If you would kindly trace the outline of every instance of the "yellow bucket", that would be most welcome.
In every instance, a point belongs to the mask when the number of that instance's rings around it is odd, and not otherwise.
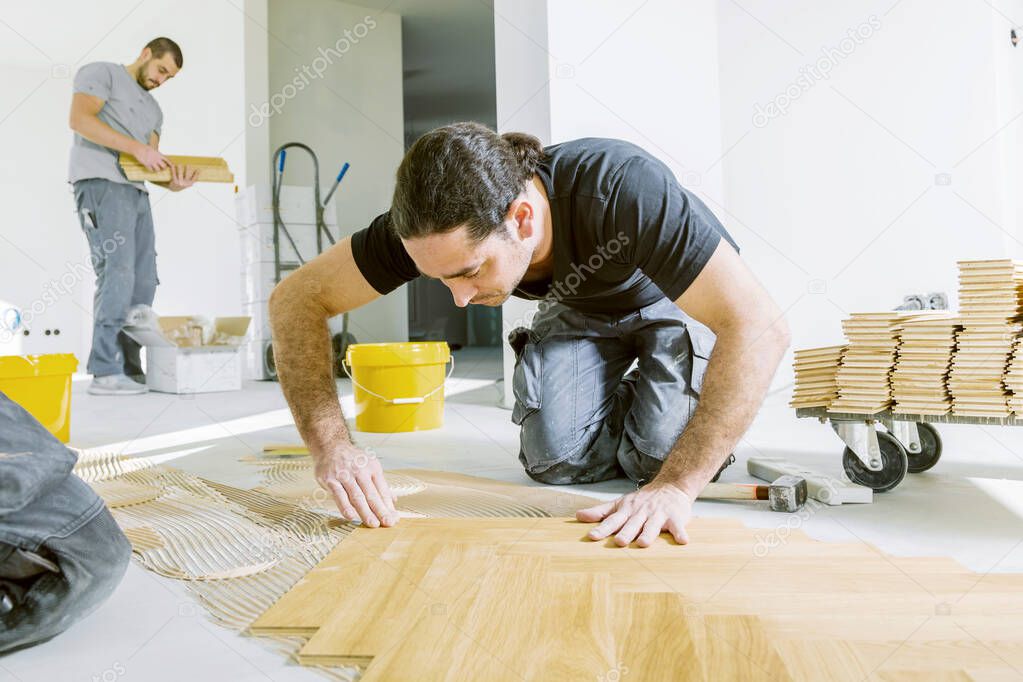
[[[0,356],[0,392],[25,409],[62,442],[68,442],[70,433],[71,377],[79,363],[73,354],[47,354],[24,356]]]
[[[352,380],[354,389],[356,429],[365,432],[388,433],[435,429],[443,426],[444,384],[446,378],[445,367],[449,361],[454,362],[446,342],[404,342],[397,343],[354,344],[348,347],[346,355],[346,371]]]

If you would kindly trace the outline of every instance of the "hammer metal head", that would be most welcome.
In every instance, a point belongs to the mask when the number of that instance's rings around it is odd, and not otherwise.
[[[807,483],[804,478],[792,475],[783,475],[770,484],[768,497],[771,510],[783,512],[795,512],[805,504],[807,497]]]

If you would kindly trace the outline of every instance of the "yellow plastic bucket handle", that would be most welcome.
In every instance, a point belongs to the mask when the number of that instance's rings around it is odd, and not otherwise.
[[[359,383],[349,371],[347,358],[342,360],[342,367],[345,373],[354,385],[358,387],[368,394],[388,403],[396,405],[411,404],[419,404],[423,403],[430,397],[442,389],[447,381],[452,375],[455,363],[454,356],[449,356],[450,367],[446,376],[440,385],[421,397],[393,398],[395,399],[387,398],[371,390]]]

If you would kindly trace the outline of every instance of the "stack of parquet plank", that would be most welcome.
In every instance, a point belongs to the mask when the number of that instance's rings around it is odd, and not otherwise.
[[[816,407],[828,407],[838,395],[837,372],[845,345],[796,350],[794,356],[795,385],[789,407],[797,408]]]
[[[1009,407],[1016,417],[1023,417],[1023,337],[1017,337],[1014,343],[1009,365],[1005,374],[1004,384],[1010,395],[1007,401]]]
[[[957,333],[957,346],[948,380],[952,401],[952,413],[958,416],[1008,417],[1010,413],[1008,401],[1010,394],[1004,383],[1014,343],[1023,328],[1023,261],[1001,260],[959,261],[960,317],[964,328]]]
[[[948,375],[956,343],[956,332],[962,327],[959,319],[952,313],[945,311],[937,311],[932,314],[917,316],[902,322],[899,326],[899,343],[895,365],[891,378],[894,404],[892,410],[897,413],[939,415],[948,413],[952,405],[947,383]]]
[[[837,371],[838,397],[829,407],[829,411],[871,414],[885,410],[891,405],[892,393],[890,378],[898,344],[898,323],[906,314],[900,311],[854,313],[842,323],[843,330],[849,342]]]

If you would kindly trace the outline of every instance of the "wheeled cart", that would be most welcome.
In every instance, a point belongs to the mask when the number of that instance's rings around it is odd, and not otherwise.
[[[941,457],[942,440],[934,424],[1014,425],[1023,424],[1023,419],[1008,418],[956,416],[951,414],[937,415],[924,415],[895,413],[889,410],[871,414],[832,412],[823,407],[796,408],[796,417],[817,418],[822,423],[828,422],[845,445],[842,461],[844,470],[852,482],[872,488],[876,492],[886,492],[898,486],[908,473],[921,473],[933,467]],[[878,425],[884,426],[884,430],[878,430]]]

